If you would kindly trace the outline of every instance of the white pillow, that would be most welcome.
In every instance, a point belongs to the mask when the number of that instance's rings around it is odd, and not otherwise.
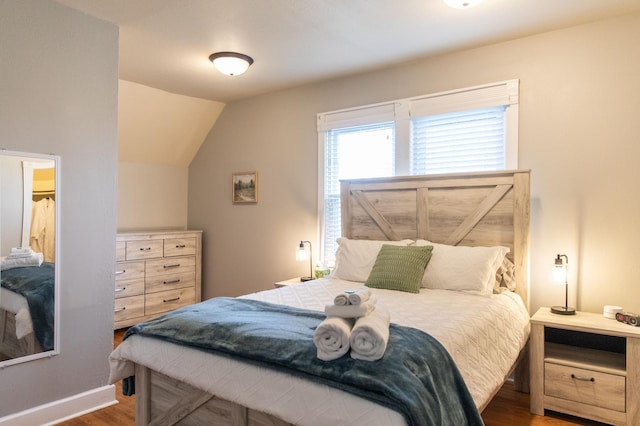
[[[390,241],[366,240],[354,240],[343,237],[337,238],[338,246],[336,253],[336,258],[335,267],[331,274],[332,277],[350,281],[365,282],[369,276],[381,247],[384,244],[400,246],[406,246],[413,244],[413,240]]]
[[[434,246],[431,259],[425,271],[422,282],[422,287],[433,289],[443,289],[468,292],[483,295],[492,295],[496,276],[496,272],[501,265],[505,256],[509,252],[509,248],[500,246],[490,247],[480,247],[454,246],[435,243],[424,240],[417,240],[416,245],[430,245]]]

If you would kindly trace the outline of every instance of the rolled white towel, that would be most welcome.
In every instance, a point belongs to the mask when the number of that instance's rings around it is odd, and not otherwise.
[[[346,292],[342,292],[334,297],[334,303],[335,305],[342,306],[349,305],[349,296]]]
[[[325,305],[325,314],[329,317],[354,318],[358,318],[367,315],[375,309],[375,305],[377,300],[375,297],[371,297],[368,301],[363,303],[359,305]]]
[[[354,305],[358,305],[365,302],[370,299],[371,293],[370,288],[363,287],[353,290],[347,290],[348,297],[350,304]]]
[[[313,338],[314,343],[317,349],[317,357],[324,361],[330,361],[341,357],[349,351],[349,340],[354,320],[337,317],[328,317],[319,324],[314,333]]]
[[[10,258],[10,256],[0,258],[0,270],[6,270],[19,267],[36,266],[40,266],[43,262],[43,253],[35,253],[28,257]]]
[[[373,361],[377,360],[383,357],[388,343],[389,335],[390,313],[383,309],[377,308],[368,315],[357,319],[351,332],[350,344],[351,348],[351,358],[360,360]]]

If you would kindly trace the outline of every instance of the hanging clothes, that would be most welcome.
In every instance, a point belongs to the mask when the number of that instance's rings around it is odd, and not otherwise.
[[[34,251],[43,253],[45,262],[54,262],[55,258],[55,201],[51,198],[44,198],[36,202],[32,203],[32,216],[30,238],[30,246]]]

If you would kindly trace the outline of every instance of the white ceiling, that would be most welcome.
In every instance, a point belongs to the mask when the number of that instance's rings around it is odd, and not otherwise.
[[[449,8],[440,0],[120,0],[55,0],[60,3],[120,26],[120,78],[170,92],[222,102],[226,102],[301,84],[375,69],[432,55],[521,37],[640,10],[640,0],[485,0],[475,8],[462,10]],[[207,58],[212,52],[234,50],[252,56],[255,62],[244,75],[231,77],[218,73]]]

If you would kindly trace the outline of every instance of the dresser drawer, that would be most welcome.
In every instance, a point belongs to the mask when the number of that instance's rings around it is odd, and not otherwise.
[[[139,279],[127,280],[117,280],[115,284],[115,298],[120,298],[133,296],[140,295],[144,295],[145,286],[145,282],[143,277]]]
[[[195,272],[196,259],[192,256],[188,257],[182,257],[163,259],[155,260],[146,262],[146,277],[169,274],[179,274]]]
[[[545,362],[544,373],[544,394],[555,397],[622,412],[625,412],[625,390],[626,382],[624,376],[600,372],[552,363]]]
[[[169,257],[187,255],[196,255],[196,238],[173,238],[171,239],[164,239],[164,256]]]
[[[114,312],[114,320],[117,322],[144,316],[144,305],[145,299],[143,295],[137,296],[115,299]]]
[[[147,277],[144,286],[145,291],[148,293],[152,293],[179,288],[190,287],[195,287],[195,271],[193,272],[178,274],[164,274]]]
[[[127,260],[126,259],[126,242],[122,241],[117,241],[116,244],[116,261],[118,262]]]
[[[145,266],[144,262],[130,262],[128,263],[116,263],[115,268],[115,279],[116,281],[136,279],[144,279]]]
[[[163,250],[164,240],[160,239],[148,239],[150,240],[132,241],[126,241],[126,260],[136,260],[163,257]]]
[[[147,294],[145,301],[145,315],[153,315],[176,309],[180,307],[195,303],[195,288],[193,287],[186,288]]]

